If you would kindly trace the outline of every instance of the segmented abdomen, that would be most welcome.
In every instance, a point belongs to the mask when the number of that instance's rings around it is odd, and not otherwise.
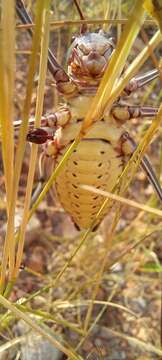
[[[123,168],[123,158],[115,148],[114,143],[114,138],[111,142],[111,136],[103,136],[104,130],[108,133],[109,130],[106,124],[94,124],[92,129],[87,133],[86,138],[82,139],[82,140],[66,163],[61,173],[56,180],[56,192],[63,207],[71,216],[76,225],[81,229],[85,229],[89,227],[94,217],[100,208],[104,200],[103,196],[87,191],[81,188],[80,185],[85,184],[91,185],[99,189],[110,191],[113,189],[118,177],[121,173]],[[57,158],[57,162],[59,162],[63,154],[67,149],[70,144],[67,144]],[[120,135],[117,128],[116,133],[116,139],[118,142]],[[106,208],[100,219],[101,220],[104,216],[106,212]],[[96,133],[95,130],[95,125],[96,127]]]

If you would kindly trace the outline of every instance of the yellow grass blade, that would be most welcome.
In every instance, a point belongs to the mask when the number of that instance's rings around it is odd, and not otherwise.
[[[156,215],[160,217],[162,217],[162,211],[158,209],[153,208],[149,206],[141,204],[133,200],[127,199],[118,195],[96,188],[92,186],[86,185],[82,184],[84,185],[80,185],[80,187],[86,190],[94,193],[99,194],[103,196],[111,199],[115,201],[121,202],[121,203],[138,209]]]
[[[36,104],[35,123],[35,127],[40,127],[41,118],[42,114],[43,107],[44,93],[46,76],[47,66],[48,47],[49,39],[49,30],[50,8],[50,4],[51,0],[44,0],[44,7],[42,17],[42,34],[41,45],[40,66],[39,70],[38,83],[37,100]],[[29,209],[32,190],[37,157],[38,145],[32,143],[31,156],[29,166],[29,170],[27,183],[25,200],[23,217],[18,239],[18,247],[16,260],[16,264],[14,273],[14,277],[16,277],[18,273],[21,262],[23,251],[25,232],[28,219],[28,213]]]
[[[151,16],[155,18],[158,23],[161,33],[162,31],[162,0],[155,0],[157,1],[149,0],[145,0],[144,2],[144,6],[145,8]]]
[[[156,132],[162,121],[162,105],[161,105],[157,114],[149,128],[146,132],[143,138],[137,148],[134,152],[131,158],[125,167],[116,184],[112,192],[119,195],[123,195],[127,190],[135,174],[140,163],[140,161],[142,157],[145,152],[148,145]],[[114,202],[110,199],[106,199],[103,203],[100,209],[95,217],[91,226],[90,229],[92,229],[97,222],[97,221],[105,208],[107,206],[110,212],[110,210],[113,203]]]
[[[99,18],[101,19],[97,19],[75,20],[65,20],[51,21],[50,24],[50,29],[52,30],[59,29],[63,27],[67,27],[71,26],[84,24],[95,25],[101,25],[105,24],[110,25],[108,24],[117,25],[119,24],[124,25],[128,23],[128,19],[114,19],[108,18],[110,19],[105,19]],[[20,24],[15,27],[20,30],[25,29],[34,28],[35,25],[33,24]],[[146,20],[143,22],[143,26],[145,27],[154,26],[156,21],[154,20]]]
[[[1,15],[0,48],[0,123],[2,138],[2,151],[5,183],[7,203],[7,210],[9,210],[9,205],[11,201],[12,188],[13,182],[13,172],[14,150],[13,122],[13,97],[14,85],[15,63],[15,17],[14,10],[15,4],[14,0],[2,0],[1,5]]]
[[[148,43],[148,45],[144,47],[144,48],[130,65],[116,85],[113,89],[111,94],[108,100],[107,105],[109,107],[113,104],[114,100],[120,95],[122,91],[128,83],[129,80],[135,76],[138,72],[141,67],[148,58],[150,55],[150,50],[152,51],[159,45],[162,40],[161,34],[159,30],[158,30]]]
[[[6,189],[6,193],[8,220],[9,222],[9,212],[12,205],[13,183],[14,142],[13,129],[13,93],[14,85],[15,63],[15,13],[14,15],[15,1],[3,0],[1,4],[1,24],[2,28],[0,34],[1,43],[0,50],[0,121],[2,136],[2,150],[4,173],[5,183]],[[4,261],[2,269],[5,273],[7,264],[8,254],[10,259],[10,266],[13,267],[14,265],[14,250],[12,253],[13,245],[12,240],[4,243],[4,253],[3,257]],[[3,273],[3,277],[5,276]]]
[[[144,10],[141,1],[137,0],[133,9],[130,15],[130,18],[126,26],[116,49],[110,60],[109,64],[99,87],[96,95],[94,99],[91,107],[82,125],[81,132],[84,134],[93,121],[100,119],[104,111],[108,101],[110,95],[116,81],[121,74],[124,67],[132,46],[137,35],[144,20]]]
[[[29,67],[29,74],[27,87],[27,91],[24,106],[23,115],[23,119],[20,131],[19,141],[16,154],[14,173],[13,184],[13,190],[11,196],[11,205],[9,211],[9,215],[6,234],[5,242],[2,261],[1,284],[1,291],[3,291],[5,280],[7,264],[9,254],[10,252],[9,275],[9,279],[13,281],[13,275],[15,263],[15,245],[14,226],[14,222],[16,203],[17,194],[20,175],[22,163],[25,147],[27,128],[31,102],[35,71],[36,67],[38,50],[39,50],[39,41],[41,34],[41,15],[43,7],[42,8],[42,3],[37,0],[36,9],[37,9],[36,14],[36,23],[34,36],[33,41],[33,49],[30,60]]]

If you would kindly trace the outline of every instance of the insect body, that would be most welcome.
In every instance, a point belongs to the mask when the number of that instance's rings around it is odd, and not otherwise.
[[[80,185],[85,184],[92,185],[98,188],[111,192],[119,176],[123,170],[125,163],[134,150],[133,144],[126,132],[122,124],[131,118],[143,116],[151,116],[156,113],[156,109],[122,105],[118,100],[113,106],[110,113],[104,113],[102,119],[93,124],[65,164],[63,169],[57,178],[55,186],[60,201],[65,210],[70,214],[74,222],[79,229],[89,227],[94,217],[97,213],[103,201],[102,196],[83,190]],[[68,63],[68,76],[56,61],[53,61],[53,71],[57,87],[60,93],[64,95],[66,102],[65,106],[58,109],[55,113],[45,117],[42,120],[42,125],[46,129],[41,133],[39,129],[35,129],[28,134],[28,140],[37,143],[45,143],[44,148],[44,153],[42,159],[42,170],[46,176],[49,176],[79,132],[83,120],[86,115],[114,49],[113,41],[104,32],[92,33],[87,31],[75,39],[72,45]],[[135,78],[130,82],[125,90],[126,94],[139,87],[147,82],[158,76],[158,70],[154,70],[146,75],[142,78]],[[153,184],[159,196],[162,200],[161,191],[153,172]],[[151,171],[145,158],[143,164],[148,176],[150,175]],[[106,213],[106,209],[99,220],[100,222]],[[50,135],[53,128],[54,136]]]
[[[88,228],[99,209],[103,201],[102,196],[93,194],[82,189],[79,185],[88,184],[109,191],[113,189],[118,177],[122,172],[126,155],[123,149],[122,136],[125,131],[112,116],[105,114],[101,120],[93,124],[72,155],[66,163],[60,175],[57,177],[55,186],[60,201],[64,209],[70,214],[78,228]],[[103,34],[89,33],[75,40],[76,44],[72,52],[70,60],[69,73],[77,86],[78,96],[69,98],[67,107],[62,111],[62,116],[55,120],[58,127],[53,140],[49,140],[45,146],[44,159],[43,163],[44,171],[49,176],[51,172],[62,157],[79,132],[83,120],[91,104],[92,99],[104,72],[113,49],[112,43]],[[46,161],[46,154],[52,157],[51,167],[49,167],[49,162]],[[66,118],[67,114],[67,123],[63,124]]]
[[[67,212],[71,214],[72,218],[79,228],[85,228],[89,227],[92,220],[98,211],[104,199],[99,195],[95,195],[90,192],[85,192],[85,190],[81,189],[80,185],[87,184],[109,191],[111,191],[115,184],[118,177],[122,172],[124,164],[124,155],[122,154],[121,143],[122,130],[116,127],[116,124],[112,125],[108,119],[104,119],[92,125],[90,129],[74,151],[70,158],[67,161],[61,173],[56,180],[56,188],[58,196],[63,207]],[[68,124],[61,132],[61,137],[59,134],[59,129],[55,136],[54,144],[58,143],[58,151],[54,156],[52,167],[58,163],[70,144],[75,138],[80,129],[81,123],[80,119],[75,121],[72,119],[73,122]],[[44,172],[49,174],[49,163],[46,162],[46,154],[44,157]],[[49,143],[50,153],[52,155],[51,147],[52,143]],[[111,126],[111,132],[107,131],[109,126]],[[46,152],[48,153],[48,146],[47,144]]]
[[[80,228],[88,228],[99,209],[103,201],[102,196],[87,192],[79,186],[85,184],[91,185],[111,192],[119,176],[123,170],[127,155],[132,153],[132,146],[124,141],[125,129],[121,126],[121,122],[128,120],[132,115],[127,107],[124,114],[124,109],[118,105],[112,109],[112,113],[107,115],[103,113],[103,118],[93,124],[72,155],[66,163],[60,175],[57,177],[55,185],[59,199],[64,209],[70,214],[76,225]],[[89,33],[76,39],[74,47],[70,58],[69,73],[77,86],[78,94],[68,98],[67,108],[63,109],[56,118],[54,126],[59,126],[53,140],[48,140],[45,145],[44,160],[43,164],[45,173],[49,176],[79,132],[83,120],[90,106],[95,92],[102,77],[113,50],[112,42],[101,32],[99,33]],[[52,158],[51,168],[46,160],[46,155],[50,155]],[[102,213],[102,217],[106,214]]]

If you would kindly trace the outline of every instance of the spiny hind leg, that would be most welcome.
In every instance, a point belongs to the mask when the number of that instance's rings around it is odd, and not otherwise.
[[[162,203],[162,189],[158,179],[153,169],[152,165],[150,161],[146,155],[144,155],[141,160],[141,161],[140,165],[143,170],[145,173],[149,181],[157,195],[161,203]],[[130,136],[128,132],[125,132],[121,137],[121,148],[124,155],[125,153],[125,156],[132,156],[137,147],[137,145],[133,138]]]

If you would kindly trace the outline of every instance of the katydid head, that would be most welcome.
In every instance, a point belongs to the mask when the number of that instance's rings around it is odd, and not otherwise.
[[[73,80],[78,82],[79,79],[90,80],[100,80],[104,73],[114,49],[114,45],[112,40],[113,39],[109,38],[102,30],[97,33],[92,33],[88,32],[75,38],[72,44],[71,49],[71,53],[68,60],[69,68],[69,73]]]

